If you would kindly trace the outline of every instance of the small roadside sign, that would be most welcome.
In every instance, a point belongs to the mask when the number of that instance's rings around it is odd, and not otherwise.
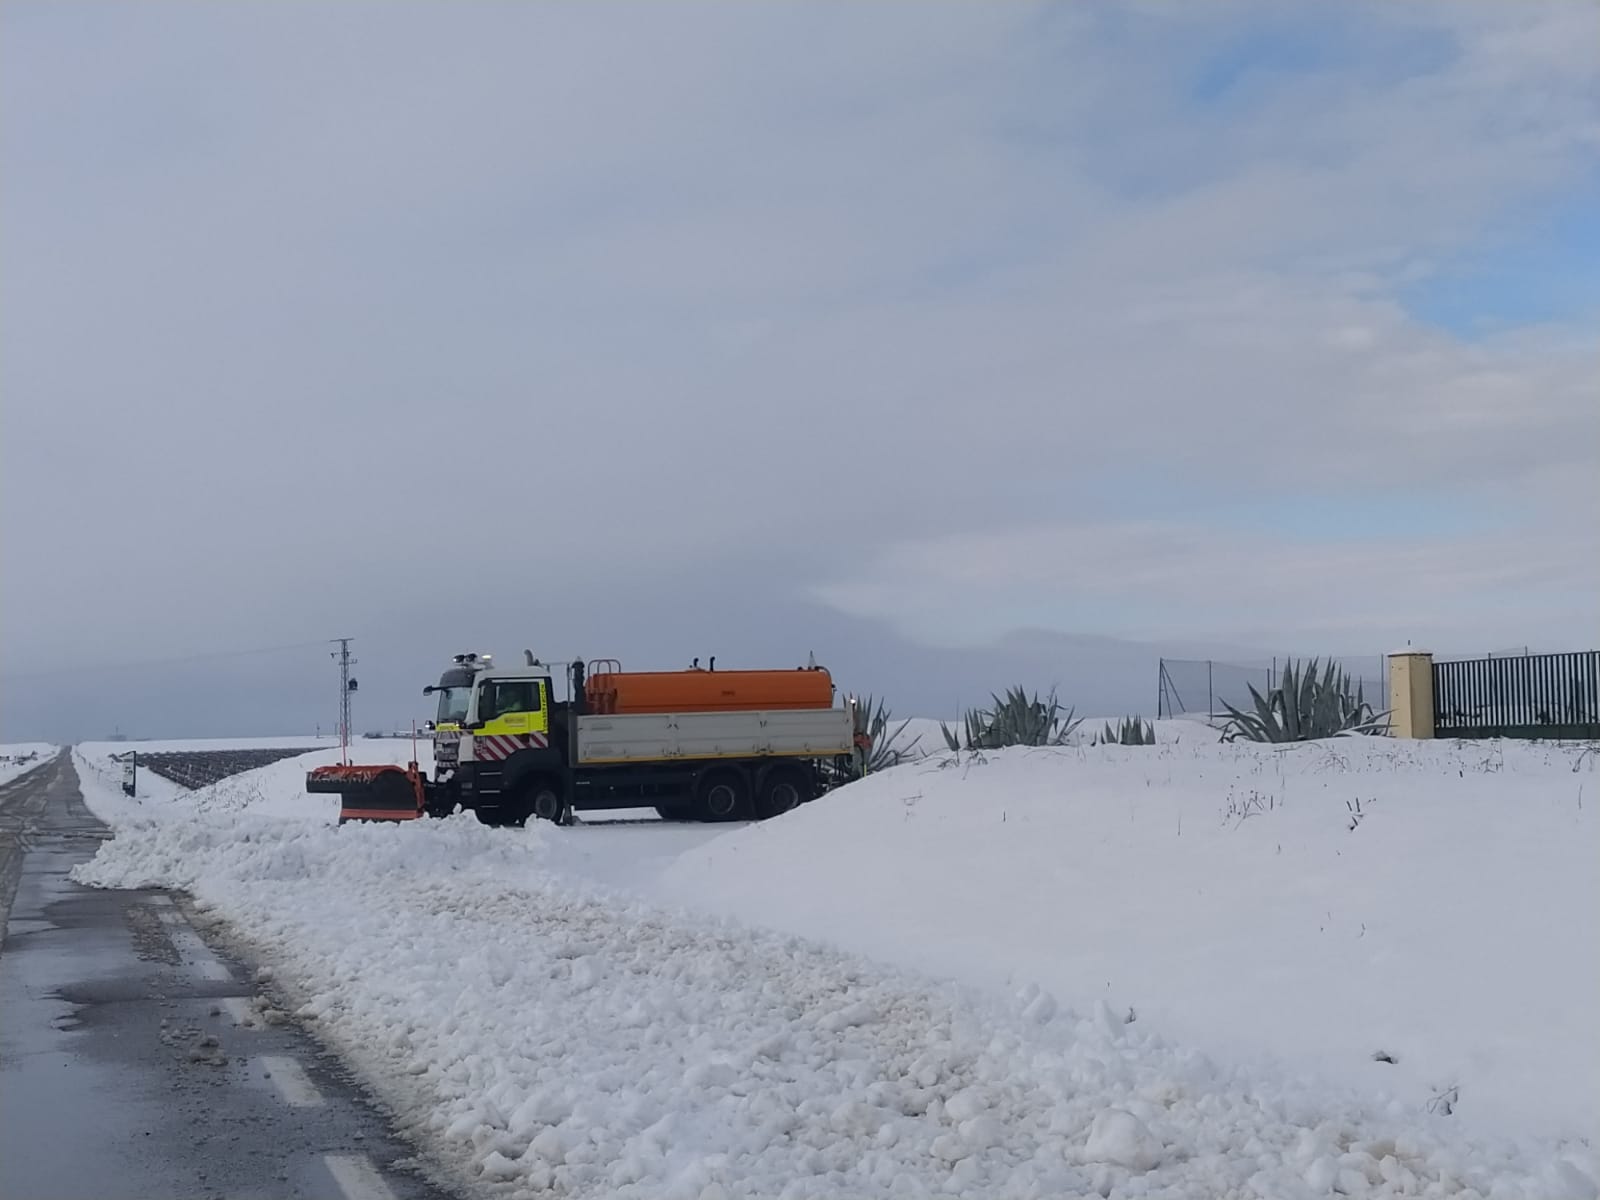
[[[123,760],[123,772],[122,789],[125,795],[132,797],[136,796],[137,770],[137,751],[130,751]]]

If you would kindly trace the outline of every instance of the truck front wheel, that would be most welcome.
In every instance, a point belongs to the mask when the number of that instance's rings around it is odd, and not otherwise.
[[[500,809],[488,823],[522,827],[530,819],[544,820],[562,824],[569,823],[569,810],[563,798],[559,781],[547,778],[535,777],[524,781],[502,799]]]
[[[531,813],[535,818],[562,824],[570,823],[569,819],[570,815],[561,795],[561,789],[557,783],[547,780],[537,780],[531,786]]]
[[[747,819],[750,806],[749,782],[744,773],[733,768],[722,768],[707,773],[701,780],[697,791],[696,816],[703,821],[721,822]]]

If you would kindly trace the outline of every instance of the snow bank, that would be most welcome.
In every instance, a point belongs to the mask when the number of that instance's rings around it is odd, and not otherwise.
[[[845,948],[982,985],[1040,984],[1076,1008],[1103,1002],[1168,1036],[1236,1062],[1276,1057],[1279,1066],[1400,1102],[1411,1112],[1452,1107],[1455,1121],[1493,1132],[1591,1134],[1600,1129],[1600,812],[1596,755],[1534,744],[1422,743],[1363,738],[1282,749],[1196,740],[1161,746],[1006,751],[980,759],[943,756],[876,776],[779,819],[716,840],[681,857],[665,874],[665,897],[830,941]]]
[[[410,1134],[488,1192],[579,1197],[1034,1196],[1323,1196],[1332,1188],[1373,1196],[1477,1194],[1530,1200],[1590,1194],[1600,1170],[1587,1147],[1493,1140],[1407,1104],[1364,1103],[1295,1073],[1228,1066],[1157,1036],[1156,1024],[1099,1001],[1075,1006],[1031,984],[1005,994],[936,982],[791,935],[753,930],[713,917],[666,911],[577,877],[593,829],[489,830],[467,816],[395,826],[328,825],[307,817],[262,816],[287,799],[291,764],[278,764],[235,781],[263,796],[244,804],[202,793],[113,813],[118,835],[74,875],[96,885],[184,887],[258,956],[303,1019],[370,1080]],[[854,857],[842,829],[878,839],[873,809],[890,805],[903,827],[924,820],[900,785],[960,779],[911,769],[850,789],[774,825],[730,835],[700,853],[737,875],[749,849],[794,841],[833,805],[828,847],[769,881],[781,893],[807,872],[813,888],[850,890]],[[975,769],[1026,775],[1048,764],[1019,759]],[[905,855],[877,860],[878,880],[909,863]],[[917,912],[929,897],[914,881],[902,907]]]
[[[4,784],[44,765],[53,760],[59,750],[57,746],[47,743],[17,743],[13,744],[0,744],[0,784]]]
[[[145,768],[138,771],[137,798],[131,800],[121,794],[122,764],[113,759],[131,748],[146,753],[247,748],[294,748],[317,740],[285,738],[153,743],[84,743],[73,748],[74,760],[83,781],[86,803],[99,818],[115,825],[120,821],[195,813],[245,813],[336,825],[340,807],[338,795],[311,795],[304,791],[305,774],[313,767],[341,762],[341,751],[336,740],[326,749],[288,759],[230,777],[204,788],[189,790]],[[349,751],[354,762],[407,764],[411,759],[414,747],[410,739],[357,739]],[[415,748],[421,768],[432,771],[432,743],[419,739]]]
[[[148,822],[120,833],[77,877],[103,886],[184,886],[273,959],[303,1018],[373,1079],[406,1128],[468,1175],[581,1197],[968,1195],[1310,1196],[1320,1172],[1357,1180],[1373,1196],[1470,1185],[1486,1195],[1546,1197],[1554,1165],[1504,1148],[1449,1138],[1441,1124],[1362,1111],[1290,1080],[1250,1077],[1164,1043],[1103,1007],[1075,1016],[1026,991],[1004,1004],[919,980],[799,939],[669,914],[586,887],[558,870],[564,830],[490,831],[466,817],[401,827],[335,827],[206,813],[186,822]]]

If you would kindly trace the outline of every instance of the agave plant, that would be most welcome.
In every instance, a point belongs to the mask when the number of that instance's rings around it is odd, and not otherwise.
[[[1353,680],[1333,659],[1328,661],[1318,676],[1318,660],[1313,659],[1304,667],[1294,660],[1286,664],[1280,686],[1271,689],[1266,697],[1250,686],[1255,712],[1245,712],[1225,703],[1230,718],[1222,738],[1227,741],[1240,739],[1263,742],[1296,742],[1350,734],[1382,734],[1388,729],[1387,712],[1378,713],[1365,701],[1363,685]]]
[[[1108,722],[1097,739],[1098,744],[1131,745],[1143,746],[1155,744],[1154,726],[1138,717],[1125,717],[1115,727]]]
[[[882,699],[875,700],[870,695],[857,701],[853,709],[854,731],[857,739],[866,739],[862,767],[866,773],[888,769],[903,762],[920,741],[920,735],[904,746],[897,743],[909,724],[909,719],[903,721],[890,732],[892,714]]]
[[[1063,709],[1053,689],[1045,698],[1028,694],[1022,687],[1012,687],[1003,697],[992,695],[993,705],[990,709],[970,709],[964,716],[965,745],[960,731],[941,725],[944,738],[950,750],[984,750],[1012,746],[1035,746],[1063,744],[1081,723],[1070,708]]]
[[[989,736],[989,726],[990,714],[984,709],[970,709],[963,716],[963,729],[952,730],[941,721],[941,731],[948,748],[953,751],[959,751],[964,748],[971,749],[983,749]]]

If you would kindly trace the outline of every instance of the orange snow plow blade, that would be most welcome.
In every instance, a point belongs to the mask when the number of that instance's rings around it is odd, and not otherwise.
[[[321,794],[338,794],[341,798],[340,824],[350,820],[383,821],[402,821],[416,819],[423,814],[424,790],[416,764],[412,763],[406,769],[393,764],[377,766],[335,765],[316,768],[307,773],[306,792]]]

